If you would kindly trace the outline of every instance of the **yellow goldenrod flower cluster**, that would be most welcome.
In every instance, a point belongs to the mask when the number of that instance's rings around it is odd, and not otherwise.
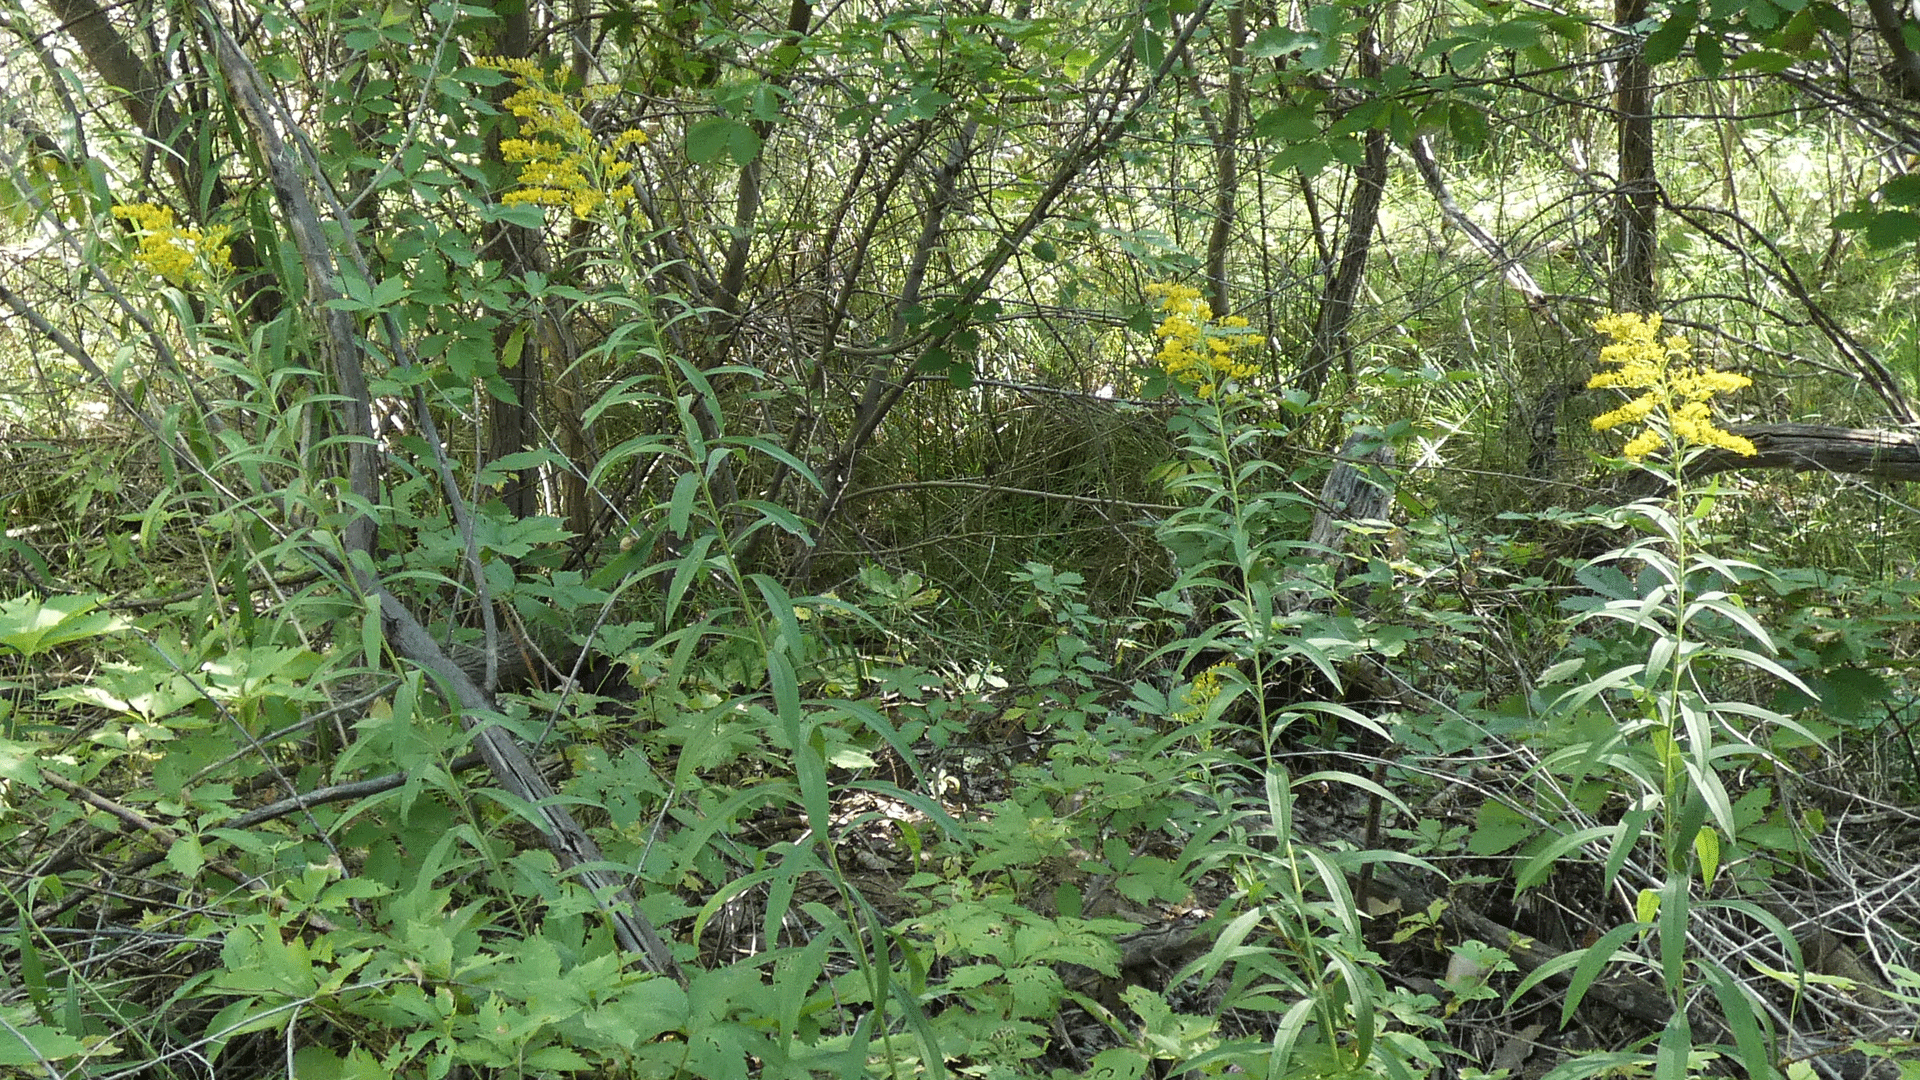
[[[520,138],[501,140],[503,159],[519,166],[519,188],[503,196],[502,203],[553,206],[569,209],[576,218],[590,218],[603,206],[617,211],[636,195],[629,179],[634,164],[623,156],[629,148],[645,144],[648,136],[639,129],[625,129],[606,141],[595,135],[580,106],[605,99],[619,92],[617,86],[606,84],[585,87],[575,101],[556,89],[547,73],[533,59],[496,57],[477,60],[476,65],[501,71],[510,76],[518,88],[503,104],[520,120]]]
[[[1751,441],[1714,426],[1709,402],[1715,395],[1734,392],[1751,384],[1747,377],[1692,363],[1692,346],[1683,336],[1658,337],[1662,316],[1615,312],[1595,321],[1594,328],[1613,339],[1600,353],[1600,362],[1619,367],[1596,375],[1587,384],[1589,388],[1614,387],[1645,390],[1643,394],[1592,421],[1595,431],[1643,421],[1654,421],[1623,447],[1627,458],[1639,460],[1672,441],[1677,450],[1696,445],[1718,447],[1749,456],[1757,453]]]
[[[1214,664],[1196,676],[1186,694],[1186,703],[1195,716],[1203,714],[1207,706],[1217,698],[1222,688],[1222,669],[1230,667],[1232,662],[1222,661]]]
[[[112,215],[134,225],[138,248],[133,257],[136,262],[176,285],[194,282],[203,284],[224,278],[234,272],[225,228],[215,228],[205,232],[176,225],[172,209],[147,203],[115,204]]]
[[[1182,724],[1193,724],[1205,718],[1208,709],[1224,689],[1223,672],[1233,666],[1232,661],[1219,661],[1196,676],[1184,696],[1184,707],[1169,717],[1172,721]]]
[[[1220,385],[1252,377],[1260,368],[1248,357],[1259,345],[1258,337],[1244,332],[1249,324],[1245,318],[1232,316],[1215,321],[1210,307],[1194,287],[1156,282],[1145,287],[1146,295],[1159,298],[1163,318],[1155,332],[1162,344],[1155,358],[1171,377],[1192,387],[1200,398],[1210,397]],[[1222,334],[1209,332],[1218,328],[1233,332]]]

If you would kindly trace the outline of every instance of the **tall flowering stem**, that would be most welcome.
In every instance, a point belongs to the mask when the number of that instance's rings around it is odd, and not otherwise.
[[[1721,698],[1722,687],[1747,685],[1716,674],[1738,668],[1812,694],[1794,674],[1771,657],[1776,647],[1737,590],[1744,576],[1765,574],[1760,566],[1713,553],[1702,540],[1710,500],[1687,481],[1687,459],[1712,447],[1752,456],[1753,443],[1714,425],[1711,401],[1749,385],[1749,379],[1697,362],[1685,337],[1661,335],[1658,315],[1608,314],[1593,325],[1611,339],[1599,358],[1610,366],[1588,384],[1639,392],[1592,423],[1598,431],[1644,424],[1626,443],[1623,456],[1638,462],[1664,450],[1649,468],[1670,480],[1670,495],[1616,509],[1603,520],[1637,526],[1644,534],[1590,561],[1589,568],[1618,563],[1633,588],[1582,600],[1573,624],[1613,623],[1644,645],[1643,658],[1591,675],[1559,698],[1553,712],[1579,718],[1601,697],[1631,697],[1617,724],[1564,753],[1583,763],[1604,762],[1625,782],[1619,821],[1594,834],[1610,838],[1607,888],[1644,835],[1657,838],[1665,869],[1635,897],[1632,928],[1638,935],[1658,937],[1656,956],[1675,1011],[1658,1051],[1662,1060],[1682,1060],[1693,1040],[1686,1005],[1707,972],[1717,988],[1735,981],[1713,960],[1689,950],[1688,912],[1738,860],[1723,857],[1723,847],[1736,842],[1740,815],[1724,777],[1747,773],[1746,762],[1772,758],[1754,730],[1761,723],[1789,729],[1816,743],[1813,734],[1784,714],[1751,702]],[[1528,886],[1552,864],[1546,861],[1522,874]],[[1746,1009],[1745,998],[1721,998],[1729,1009]],[[1747,1008],[1745,1023],[1759,1026]]]
[[[1251,445],[1262,431],[1241,384],[1258,373],[1262,339],[1243,317],[1216,318],[1199,291],[1191,286],[1159,282],[1145,287],[1147,298],[1159,300],[1157,365],[1184,391],[1185,401],[1168,422],[1185,444],[1183,459],[1165,468],[1169,489],[1198,501],[1163,524],[1167,536],[1179,535],[1192,560],[1184,570],[1212,583],[1218,567],[1232,566],[1227,607],[1234,612],[1235,630],[1220,635],[1216,642],[1236,652],[1248,671],[1235,662],[1219,663],[1195,679],[1181,717],[1206,715],[1218,698],[1267,684],[1269,671],[1289,646],[1274,636],[1273,591],[1260,581],[1260,567],[1277,555],[1269,536],[1247,524],[1272,512],[1271,503],[1288,498],[1260,485],[1261,474],[1272,468]],[[1251,694],[1265,743],[1271,749],[1275,732],[1264,695]]]
[[[1700,706],[1703,699],[1691,666],[1700,645],[1692,639],[1692,621],[1732,595],[1715,591],[1695,596],[1695,580],[1703,570],[1730,571],[1731,564],[1696,551],[1702,503],[1686,482],[1685,459],[1703,449],[1718,448],[1749,456],[1756,452],[1752,442],[1714,425],[1711,399],[1750,386],[1749,378],[1694,361],[1691,343],[1679,334],[1660,338],[1661,316],[1614,312],[1595,321],[1594,327],[1612,340],[1601,350],[1600,361],[1615,366],[1592,377],[1587,386],[1641,391],[1624,404],[1592,421],[1592,428],[1603,431],[1640,423],[1647,425],[1623,446],[1623,456],[1637,462],[1664,448],[1672,451],[1658,467],[1672,481],[1672,509],[1642,506],[1667,552],[1636,544],[1602,558],[1632,557],[1659,574],[1665,583],[1637,605],[1641,613],[1655,616],[1638,623],[1666,641],[1653,650],[1658,662],[1649,663],[1640,693],[1661,774],[1662,799],[1670,808],[1687,798],[1688,758],[1692,756],[1698,776],[1713,777],[1712,770],[1698,770],[1698,763],[1711,759],[1712,728],[1699,719],[1715,713]],[[1669,858],[1681,858],[1675,841],[1676,814],[1665,815]],[[1706,859],[1702,877],[1711,881],[1713,859]]]

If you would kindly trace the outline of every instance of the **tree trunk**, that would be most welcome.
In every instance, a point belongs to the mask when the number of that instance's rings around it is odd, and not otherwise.
[[[1892,57],[1884,69],[1903,97],[1912,100],[1920,100],[1920,56],[1909,42],[1908,33],[1915,25],[1910,8],[1890,0],[1868,0],[1868,6],[1882,42]]]
[[[1299,376],[1299,388],[1311,398],[1318,397],[1326,382],[1330,368],[1337,362],[1349,379],[1353,372],[1350,330],[1356,299],[1363,280],[1387,173],[1388,145],[1385,131],[1374,129],[1365,132],[1363,161],[1354,171],[1354,189],[1349,203],[1345,235],[1340,245],[1340,256],[1323,289],[1307,361]],[[1378,78],[1382,67],[1376,28],[1381,12],[1373,10],[1361,31],[1358,42],[1359,71],[1364,78]]]
[[[554,337],[553,328],[540,325],[541,315],[529,324],[502,318],[493,333],[494,350],[501,363],[500,376],[512,396],[495,395],[490,399],[485,436],[488,460],[498,460],[531,448],[538,436],[534,412],[542,392],[543,345]],[[496,221],[486,226],[482,251],[501,262],[503,276],[510,278],[523,275],[528,269],[546,270],[541,231]],[[510,514],[517,518],[531,517],[539,510],[537,469],[516,470],[500,494]],[[525,58],[531,54],[531,26],[525,6],[503,16],[499,42],[502,57]],[[501,130],[497,125],[490,127],[486,138],[488,158],[500,161]],[[495,88],[495,98],[502,101],[511,91],[511,84]],[[591,463],[575,463],[577,467],[588,468]]]
[[[1655,302],[1655,216],[1659,194],[1653,159],[1650,68],[1645,59],[1643,42],[1634,42],[1616,66],[1615,108],[1618,144],[1618,196],[1613,233],[1614,247],[1610,296],[1614,311],[1652,313]],[[1646,18],[1647,0],[1615,0],[1615,22],[1623,28]]]
[[[1229,69],[1224,113],[1215,139],[1216,185],[1214,212],[1208,239],[1206,269],[1210,305],[1214,316],[1224,316],[1231,311],[1230,292],[1227,274],[1227,256],[1236,216],[1237,189],[1239,184],[1237,151],[1245,112],[1246,81],[1244,52],[1247,34],[1245,14],[1238,5],[1228,11],[1226,57]]]

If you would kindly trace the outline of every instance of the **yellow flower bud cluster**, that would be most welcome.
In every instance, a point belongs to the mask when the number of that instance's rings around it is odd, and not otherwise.
[[[226,228],[218,227],[205,231],[177,226],[171,209],[147,203],[115,204],[110,213],[134,226],[138,247],[133,257],[136,262],[176,285],[206,284],[223,279],[234,272]]]
[[[584,88],[575,100],[557,89],[546,72],[532,59],[495,57],[476,60],[477,66],[498,70],[510,76],[518,88],[503,104],[520,120],[520,138],[501,140],[502,158],[520,167],[516,178],[519,188],[502,196],[502,203],[563,207],[580,219],[590,218],[603,207],[617,212],[635,197],[635,191],[628,179],[634,167],[624,152],[647,142],[647,135],[637,128],[624,129],[608,140],[595,135],[581,107],[616,95],[618,88],[607,83]]]
[[[1168,717],[1171,721],[1185,725],[1194,724],[1204,719],[1209,708],[1225,688],[1223,672],[1233,666],[1232,661],[1219,661],[1196,676],[1184,696],[1183,707]]]
[[[1208,398],[1222,385],[1250,378],[1259,372],[1259,365],[1248,357],[1259,347],[1259,338],[1247,332],[1248,320],[1234,315],[1215,321],[1210,307],[1194,287],[1165,283],[1149,284],[1145,290],[1148,297],[1158,297],[1163,317],[1155,332],[1161,343],[1156,359],[1169,376],[1191,387],[1200,398]]]
[[[1636,313],[1613,313],[1596,320],[1593,327],[1613,340],[1600,351],[1600,362],[1619,366],[1594,376],[1587,384],[1589,388],[1613,387],[1645,390],[1642,394],[1591,422],[1595,431],[1650,421],[1649,426],[1623,446],[1624,456],[1637,461],[1671,442],[1679,451],[1691,446],[1720,447],[1749,457],[1757,452],[1751,442],[1714,425],[1709,401],[1716,395],[1734,392],[1751,384],[1747,377],[1692,362],[1692,347],[1686,338],[1675,335],[1660,340],[1661,315],[1642,316]]]

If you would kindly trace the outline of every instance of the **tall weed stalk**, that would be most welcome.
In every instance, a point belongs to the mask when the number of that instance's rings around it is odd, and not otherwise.
[[[1591,387],[1628,389],[1631,399],[1593,422],[1595,428],[1640,427],[1623,448],[1625,463],[1653,472],[1669,494],[1605,513],[1602,524],[1639,535],[1590,561],[1580,576],[1603,592],[1577,602],[1572,626],[1605,639],[1619,633],[1624,657],[1605,670],[1592,670],[1585,659],[1566,660],[1546,673],[1544,683],[1579,678],[1553,701],[1547,714],[1555,723],[1603,733],[1562,748],[1542,761],[1542,769],[1574,775],[1611,774],[1620,784],[1619,820],[1566,834],[1536,851],[1517,873],[1518,888],[1538,886],[1568,854],[1596,843],[1604,848],[1604,891],[1629,893],[1632,919],[1524,979],[1514,996],[1563,970],[1573,974],[1562,1017],[1570,1017],[1607,962],[1639,962],[1623,947],[1646,940],[1673,1011],[1656,1049],[1642,1059],[1657,1077],[1678,1079],[1702,1067],[1706,1051],[1696,1047],[1694,991],[1707,988],[1720,1008],[1710,1041],[1730,1037],[1737,1056],[1753,1077],[1772,1074],[1763,1007],[1732,972],[1689,940],[1689,914],[1704,905],[1724,905],[1788,936],[1775,918],[1740,896],[1741,881],[1728,881],[1727,851],[1737,841],[1738,817],[1728,777],[1771,759],[1758,732],[1768,724],[1791,728],[1811,742],[1817,739],[1782,713],[1727,695],[1729,687],[1777,681],[1806,691],[1796,676],[1771,657],[1774,641],[1742,600],[1740,585],[1766,573],[1763,567],[1714,553],[1710,528],[1718,488],[1694,480],[1688,467],[1712,448],[1752,455],[1752,444],[1714,425],[1709,402],[1746,385],[1746,379],[1695,362],[1686,338],[1659,335],[1660,318],[1621,313],[1600,319],[1595,326],[1612,339],[1600,359],[1614,366],[1593,377]],[[1558,1071],[1574,1076],[1591,1064],[1575,1059]],[[1638,858],[1650,846],[1651,863]]]
[[[1380,959],[1368,944],[1349,877],[1380,853],[1325,848],[1301,839],[1295,826],[1296,791],[1328,784],[1353,786],[1397,804],[1394,795],[1368,776],[1333,768],[1294,778],[1284,763],[1283,743],[1303,716],[1352,725],[1385,741],[1389,733],[1372,718],[1336,702],[1280,699],[1276,693],[1311,672],[1333,688],[1341,686],[1340,664],[1366,651],[1351,635],[1330,631],[1330,569],[1298,538],[1313,517],[1313,502],[1289,489],[1293,478],[1261,451],[1283,427],[1268,417],[1282,403],[1250,395],[1242,387],[1256,341],[1238,320],[1215,320],[1194,289],[1156,285],[1149,293],[1160,298],[1159,363],[1185,401],[1171,421],[1184,453],[1161,472],[1170,491],[1190,505],[1163,521],[1157,533],[1173,559],[1178,579],[1160,598],[1161,608],[1184,622],[1189,632],[1162,650],[1184,669],[1209,659],[1187,696],[1208,719],[1250,716],[1259,741],[1251,760],[1224,752],[1213,759],[1226,775],[1254,774],[1259,783],[1241,796],[1226,841],[1217,845],[1204,864],[1231,876],[1237,887],[1215,944],[1174,978],[1223,981],[1222,1009],[1276,1014],[1272,1039],[1253,1044],[1228,1038],[1185,1062],[1200,1073],[1226,1065],[1269,1075],[1374,1073],[1409,1078],[1435,1060],[1423,1034],[1434,1024],[1424,1005],[1379,978]]]

